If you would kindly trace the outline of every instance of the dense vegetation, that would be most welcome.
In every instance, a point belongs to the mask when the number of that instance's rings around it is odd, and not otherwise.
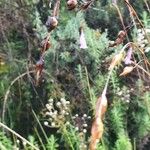
[[[107,87],[106,95],[108,103],[107,109],[102,120],[102,125],[104,125],[103,133],[97,146],[97,150],[150,150],[150,2],[147,0],[132,0],[129,6],[126,0],[117,1],[113,0],[96,0],[86,9],[80,7],[85,2],[78,0],[78,8],[71,10],[67,9],[67,1],[60,1],[59,15],[57,15],[58,25],[55,29],[50,32],[49,46],[46,52],[41,52],[42,42],[48,34],[48,30],[45,23],[48,17],[52,15],[56,2],[55,0],[0,0],[0,109],[1,118],[0,121],[0,149],[5,150],[31,150],[35,149],[46,150],[85,150],[89,149],[91,133],[91,129],[94,125],[93,121],[98,110],[96,109],[98,104],[96,102],[99,97],[103,98],[102,94]],[[84,35],[86,44],[82,47],[80,42],[81,34]],[[42,62],[45,66],[41,68],[41,73],[37,75],[38,69],[37,65]]]

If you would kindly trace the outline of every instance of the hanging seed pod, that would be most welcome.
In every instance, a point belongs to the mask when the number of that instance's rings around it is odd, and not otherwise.
[[[56,28],[58,24],[58,22],[56,18],[57,17],[51,17],[49,16],[46,22],[46,27],[47,27],[49,32]]]
[[[68,0],[67,2],[67,6],[68,10],[72,10],[76,8],[78,2],[76,1],[78,0]]]
[[[130,71],[131,73],[134,68],[133,66],[128,66],[126,67],[125,67],[123,71],[119,76],[124,76],[130,73]]]

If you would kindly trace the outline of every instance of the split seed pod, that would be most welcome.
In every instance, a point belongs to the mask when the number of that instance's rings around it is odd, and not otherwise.
[[[126,67],[125,67],[123,71],[119,76],[124,76],[130,73],[130,71],[131,73],[134,68],[133,66],[128,66]]]
[[[56,18],[57,17],[51,17],[49,16],[46,22],[46,26],[47,26],[49,32],[56,28],[58,24],[58,22]]]
[[[76,8],[78,2],[76,1],[78,0],[68,0],[67,3],[68,10],[72,10]]]

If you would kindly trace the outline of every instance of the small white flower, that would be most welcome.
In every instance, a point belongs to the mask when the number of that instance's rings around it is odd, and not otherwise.
[[[59,102],[57,102],[56,105],[59,106],[62,104]]]
[[[76,114],[75,113],[75,117],[78,117],[80,115]]]
[[[47,101],[49,101],[49,103],[53,103],[53,99],[51,98]]]
[[[62,114],[65,114],[67,112],[64,110],[62,110]]]
[[[67,113],[66,111],[66,115],[69,115],[68,111]]]
[[[83,117],[87,117],[87,114],[84,114]]]
[[[140,47],[143,48],[145,47],[145,44],[141,44]]]
[[[148,47],[145,49],[145,53],[148,53],[150,51],[150,47]]]
[[[45,126],[48,126],[49,123],[46,121],[44,123]]]
[[[51,125],[53,127],[55,127],[55,122],[52,122]]]
[[[86,133],[88,131],[85,129],[83,129],[83,133]]]
[[[66,101],[66,104],[70,104],[70,101]]]
[[[65,98],[61,98],[60,101],[62,102],[66,102]]]
[[[66,125],[69,125],[71,123],[68,121],[67,120]]]
[[[79,127],[75,127],[75,130],[78,131],[79,129]]]
[[[143,31],[140,29],[138,29],[137,32],[140,33]]]
[[[88,119],[91,119],[91,116],[88,116]]]
[[[18,138],[16,141],[19,145],[20,141]]]
[[[58,115],[56,114],[58,113],[56,109],[53,114],[56,115]]]
[[[83,124],[83,127],[87,127],[88,125],[87,124]]]
[[[24,140],[23,143],[24,146],[27,144]]]

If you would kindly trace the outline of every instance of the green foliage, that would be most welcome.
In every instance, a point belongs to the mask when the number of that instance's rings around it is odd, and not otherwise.
[[[128,150],[126,149],[131,150],[132,150],[132,146],[130,141],[128,137],[126,135],[122,134],[120,134],[117,141],[116,141],[114,150]]]
[[[6,134],[5,136],[3,132],[0,132],[0,149],[3,150],[11,150],[12,148],[12,143],[10,139],[6,137]]]
[[[47,142],[46,148],[49,150],[57,150],[58,147],[57,140],[54,135],[51,135],[48,139],[48,144]]]

